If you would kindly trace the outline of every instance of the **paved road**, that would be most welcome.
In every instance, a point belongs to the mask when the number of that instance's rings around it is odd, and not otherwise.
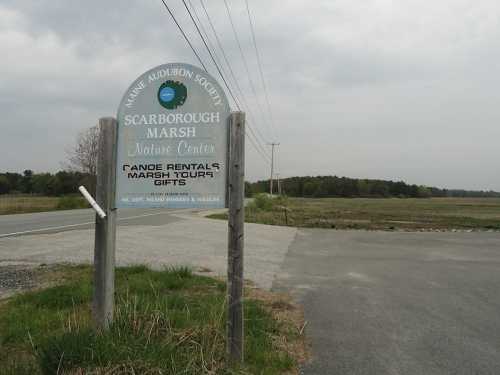
[[[71,230],[80,229],[87,229],[93,227],[95,219],[95,211],[92,209],[80,209],[76,210],[70,210],[11,215],[0,215],[0,238],[31,234],[54,233]],[[186,212],[196,212],[201,210],[187,209],[118,209],[118,225],[153,225],[157,226],[167,224],[176,219],[172,214]],[[253,199],[245,198],[245,205]]]
[[[299,230],[289,250],[278,278],[274,282],[274,289],[290,291],[304,307],[308,323],[307,333],[312,343],[313,361],[304,368],[304,374],[327,375],[339,374],[374,375],[398,374],[411,375],[472,375],[500,374],[500,235],[496,233],[400,233],[355,231]]]
[[[155,268],[176,265],[185,265],[206,271],[210,274],[223,276],[227,274],[227,222],[202,218],[196,210],[131,210],[119,209],[119,225],[117,229],[117,265],[146,264]],[[63,262],[88,263],[93,260],[94,234],[92,227],[94,214],[89,210],[22,215],[12,215],[0,217],[0,242],[0,266],[20,264],[28,265],[47,264]],[[245,264],[246,277],[264,288],[270,288],[275,275],[281,266],[289,246],[295,237],[296,229],[247,223],[245,230],[246,249]]]
[[[81,229],[86,229],[92,227],[95,219],[95,212],[91,209],[81,209],[77,210],[57,211],[25,214],[9,215],[0,215],[0,238],[5,237],[24,235],[30,234],[53,233],[70,230]],[[155,209],[120,209],[118,212],[118,225],[162,225],[167,224],[173,220],[172,213],[179,212],[183,210]]]

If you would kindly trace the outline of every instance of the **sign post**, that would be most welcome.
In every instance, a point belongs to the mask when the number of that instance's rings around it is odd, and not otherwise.
[[[220,208],[229,207],[228,234],[228,290],[227,354],[229,363],[234,364],[243,362],[243,314],[244,172],[245,116],[243,112],[230,113],[229,103],[221,86],[207,72],[189,64],[174,63],[157,66],[138,77],[127,90],[119,106],[117,120],[110,118],[100,119],[100,127],[96,207],[102,207],[101,216],[96,216],[95,263],[93,314],[97,328],[107,329],[113,320],[116,222],[116,208]]]
[[[93,317],[97,329],[107,329],[113,320],[114,294],[115,250],[116,228],[116,211],[114,207],[115,199],[116,149],[117,121],[113,118],[100,118],[99,123],[99,136],[98,151],[96,197],[97,204],[101,207],[105,214],[103,218],[96,213],[95,231],[94,276]]]
[[[229,169],[229,205],[228,228],[228,297],[227,342],[227,352],[230,363],[242,363],[244,358],[244,344],[243,292],[244,281],[243,277],[244,223],[244,177],[245,159],[244,155],[245,137],[245,116],[243,112],[232,112],[230,119],[230,146]]]

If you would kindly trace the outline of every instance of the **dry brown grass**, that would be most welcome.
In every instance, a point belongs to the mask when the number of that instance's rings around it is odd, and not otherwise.
[[[34,212],[51,211],[56,209],[59,201],[59,197],[48,197],[24,195],[4,195],[0,197],[0,214],[6,214],[23,213]]]
[[[500,231],[500,198],[431,198],[427,199],[409,198],[387,198],[381,199],[367,198],[282,198],[274,202],[270,201],[269,207],[262,208],[255,205],[248,205],[245,212],[247,222],[298,227],[342,229],[424,231],[474,230],[481,231],[485,230]],[[223,219],[227,214],[216,214],[208,217]]]
[[[293,301],[290,295],[283,293],[276,293],[257,288],[252,283],[248,282],[248,286],[245,290],[245,298],[250,299],[258,300],[277,322],[281,322],[280,333],[272,337],[274,345],[281,350],[288,353],[289,356],[295,359],[298,364],[302,365],[310,359],[310,347],[306,337],[306,333],[307,321],[305,321],[303,309]],[[284,374],[296,375],[300,374],[299,369],[296,368]]]
[[[40,212],[71,209],[84,208],[88,207],[88,205],[83,197],[77,195],[73,195],[58,197],[37,196],[31,195],[0,195],[0,215]]]

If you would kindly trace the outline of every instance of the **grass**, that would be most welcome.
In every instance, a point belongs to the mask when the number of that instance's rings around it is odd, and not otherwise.
[[[92,328],[90,311],[91,293],[91,270],[89,266],[65,267],[54,273],[63,280],[59,285],[15,296],[0,305],[0,374],[235,374],[271,374],[296,373],[297,360],[292,353],[302,339],[302,334],[293,321],[276,317],[283,312],[282,304],[248,295],[245,301],[245,328],[246,332],[245,355],[246,360],[244,368],[230,369],[225,365],[225,283],[216,279],[194,275],[188,268],[174,268],[155,272],[143,266],[118,268],[116,274],[116,299],[115,320],[109,331],[96,333]]]
[[[246,207],[246,221],[274,225],[285,225],[298,227],[375,230],[419,230],[423,231],[436,230],[500,230],[500,199],[494,198],[447,198],[409,199],[390,198],[386,199],[360,198],[279,198],[275,199],[265,198],[259,198]],[[227,219],[227,214],[223,213],[208,216],[217,219]],[[261,200],[272,202],[259,202]]]
[[[85,208],[89,207],[83,197],[77,196],[52,197],[24,195],[0,195],[0,215],[39,212],[70,209]]]

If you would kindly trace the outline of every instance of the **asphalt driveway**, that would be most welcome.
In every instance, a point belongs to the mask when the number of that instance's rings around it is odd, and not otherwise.
[[[304,374],[380,375],[395,374],[415,375],[450,374],[500,374],[500,235],[496,233],[403,233],[323,230],[299,230],[289,250],[280,273],[273,285],[274,290],[291,292],[304,307],[308,322],[307,333],[312,344],[313,360],[303,368]]]

